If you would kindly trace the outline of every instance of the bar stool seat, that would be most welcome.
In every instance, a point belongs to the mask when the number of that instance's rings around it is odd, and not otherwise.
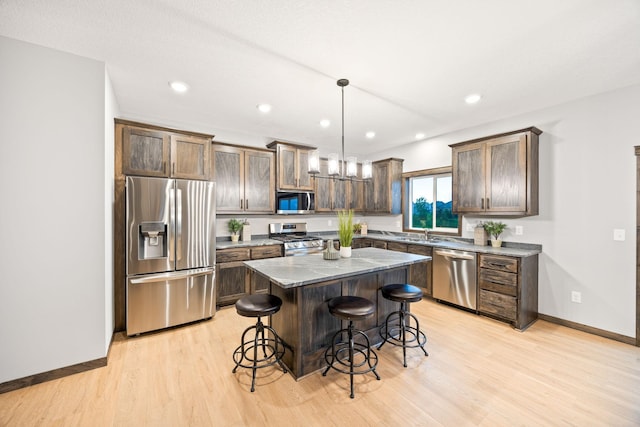
[[[386,342],[403,348],[403,366],[407,368],[406,357],[406,349],[420,347],[426,356],[429,356],[424,347],[427,340],[426,335],[420,329],[419,322],[416,316],[409,312],[408,304],[412,302],[417,302],[421,300],[423,296],[422,290],[418,287],[407,284],[389,284],[381,287],[381,292],[384,298],[396,302],[400,302],[400,309],[389,314],[380,329],[380,335],[384,341],[377,347],[380,349]],[[411,319],[415,322],[415,326],[411,326]]]
[[[281,359],[285,351],[284,344],[272,327],[262,323],[261,317],[273,315],[281,309],[282,301],[279,297],[268,294],[257,294],[244,297],[238,300],[235,305],[238,314],[245,317],[256,317],[257,321],[255,325],[249,327],[243,332],[240,345],[234,350],[233,359],[236,365],[231,373],[236,373],[238,367],[252,369],[252,377],[251,392],[255,391],[256,370],[277,364],[282,368],[283,372],[287,374],[287,370]],[[247,337],[248,332],[255,330],[254,337]],[[262,356],[258,356],[258,347],[262,347]],[[265,330],[269,331],[269,335],[265,336]]]
[[[327,366],[321,375],[326,376],[327,372],[332,368],[339,372],[350,375],[350,397],[354,399],[354,391],[353,376],[373,372],[377,380],[381,380],[375,369],[378,362],[377,354],[371,348],[370,341],[365,333],[354,328],[353,321],[362,320],[372,316],[376,310],[374,303],[365,298],[354,296],[341,296],[330,299],[328,305],[329,313],[340,319],[349,321],[348,327],[341,329],[334,334],[330,345],[325,352],[325,359]],[[347,334],[348,338],[347,342],[340,340],[343,333]],[[363,337],[364,343],[354,341],[356,337]]]

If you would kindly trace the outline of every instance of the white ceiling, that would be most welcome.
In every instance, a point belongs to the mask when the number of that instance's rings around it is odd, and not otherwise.
[[[640,0],[320,0],[0,0],[0,34],[105,62],[122,112],[121,117],[217,135],[216,140],[257,145],[278,139],[320,146],[324,154],[339,147],[341,98],[336,79],[347,78],[352,83],[345,88],[345,133],[346,155],[363,155],[414,141],[418,131],[430,137],[630,85],[640,84]],[[188,82],[190,90],[181,96],[172,92],[167,85],[172,79]],[[484,96],[480,104],[467,106],[462,99],[474,91]],[[274,107],[269,115],[257,112],[256,105],[265,102]],[[325,117],[333,124],[324,130],[318,124]],[[377,133],[372,141],[363,136],[370,129]]]

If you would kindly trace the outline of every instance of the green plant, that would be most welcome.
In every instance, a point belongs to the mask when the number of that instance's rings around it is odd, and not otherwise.
[[[486,232],[492,237],[496,240],[499,240],[500,236],[504,230],[507,226],[506,224],[501,222],[488,221],[482,224],[482,225]]]
[[[338,234],[341,247],[351,247],[352,243],[353,235],[353,210],[343,210],[338,212]]]
[[[236,219],[233,218],[228,221],[228,226],[229,230],[232,234],[236,234],[241,230],[243,226],[242,222]]]
[[[362,227],[360,223],[356,223],[354,224],[353,225],[353,229],[355,234],[358,234],[362,231],[361,230]]]

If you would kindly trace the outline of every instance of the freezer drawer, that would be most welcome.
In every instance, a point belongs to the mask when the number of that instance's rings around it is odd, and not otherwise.
[[[211,317],[215,314],[215,268],[203,268],[194,270],[130,277],[127,281],[127,335],[132,335],[173,326]]]

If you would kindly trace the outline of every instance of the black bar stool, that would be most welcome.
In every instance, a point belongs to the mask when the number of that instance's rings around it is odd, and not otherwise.
[[[427,340],[426,335],[420,330],[418,318],[408,311],[408,303],[421,301],[423,293],[420,288],[407,284],[390,284],[382,287],[381,289],[383,297],[392,301],[400,302],[400,309],[389,314],[380,329],[380,334],[383,340],[377,349],[379,349],[387,342],[403,348],[403,365],[407,368],[406,357],[406,348],[412,348],[421,347],[426,357],[428,354],[424,347]],[[398,318],[390,324],[390,320],[394,315]],[[415,321],[415,327],[410,325],[411,319]]]
[[[287,370],[281,359],[285,351],[284,344],[272,327],[262,324],[261,316],[270,316],[278,312],[282,304],[282,300],[276,296],[268,294],[257,294],[244,297],[237,301],[235,305],[238,314],[245,317],[257,317],[256,324],[248,328],[243,332],[240,346],[236,348],[233,354],[233,358],[236,365],[231,373],[235,373],[239,367],[252,369],[252,377],[251,392],[255,391],[256,370],[270,366],[278,363],[286,374]],[[255,329],[255,337],[246,339],[247,334]],[[262,357],[258,356],[258,347],[262,347]],[[271,335],[264,336],[267,329]]]
[[[366,319],[375,313],[375,304],[366,298],[351,296],[341,296],[330,299],[328,303],[329,312],[335,317],[349,321],[348,327],[340,330],[334,334],[331,344],[325,352],[325,360],[328,365],[322,375],[326,376],[327,372],[332,368],[342,373],[350,374],[350,397],[354,399],[354,391],[353,376],[373,372],[378,380],[381,380],[375,369],[378,362],[377,354],[371,348],[370,342],[366,334],[353,326],[353,321]],[[363,336],[365,343],[358,343],[353,339],[357,336]],[[341,340],[341,335],[346,332],[348,337],[347,343]],[[356,357],[362,358],[358,362],[354,361]]]

